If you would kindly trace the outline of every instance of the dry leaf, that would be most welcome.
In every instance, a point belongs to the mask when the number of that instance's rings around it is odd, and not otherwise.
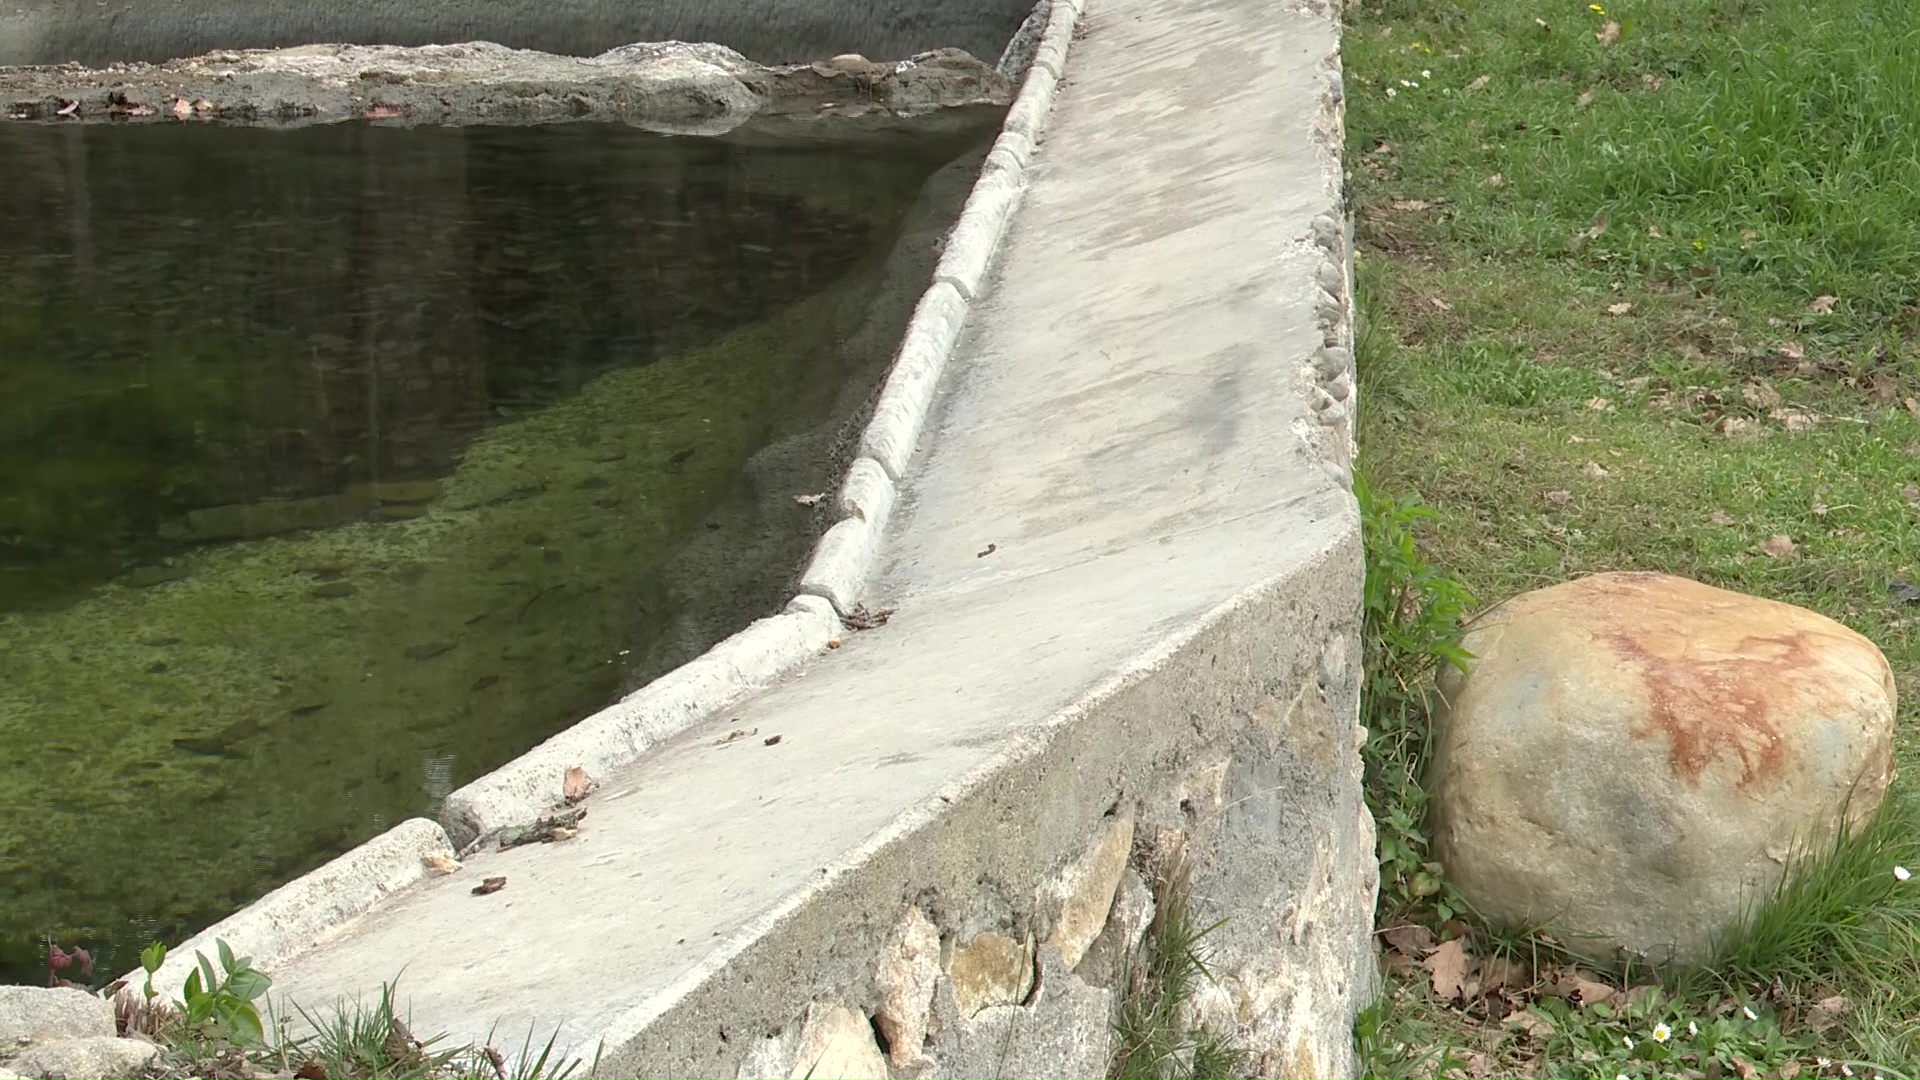
[[[1710,520],[1713,524],[1724,527],[1732,527],[1738,523],[1735,519],[1721,510],[1715,510],[1710,517]]]
[[[1764,380],[1745,384],[1742,389],[1742,398],[1749,404],[1757,408],[1775,408],[1781,405],[1782,399],[1777,390]]]
[[[1899,386],[1896,381],[1884,375],[1874,374],[1869,381],[1869,389],[1874,399],[1879,402],[1885,403],[1893,401],[1899,394]]]
[[[1780,423],[1790,432],[1797,433],[1807,431],[1817,426],[1817,418],[1801,409],[1793,407],[1784,407],[1771,410],[1768,415],[1772,419]]]
[[[1485,88],[1490,82],[1491,78],[1490,74],[1482,74],[1471,81],[1465,88],[1467,92],[1476,92]]]
[[[1545,497],[1548,501],[1558,505],[1565,505],[1571,502],[1572,494],[1569,490],[1553,490],[1545,493]]]
[[[1732,438],[1754,434],[1760,430],[1760,425],[1758,421],[1744,417],[1728,416],[1722,418],[1715,427],[1716,431],[1725,437]]]
[[[1576,236],[1576,243],[1599,238],[1606,230],[1608,223],[1608,216],[1603,212],[1597,215],[1593,223],[1588,229],[1584,230]]]
[[[1664,237],[1662,233],[1655,224],[1649,223],[1647,230],[1647,237],[1654,239],[1663,239]]]
[[[549,830],[546,836],[542,838],[542,842],[556,842],[569,840],[578,835],[578,829],[564,826],[555,826]]]
[[[1629,314],[1633,309],[1633,304],[1629,302],[1620,302],[1607,306],[1606,313],[1610,316],[1623,316]]]
[[[1583,971],[1573,969],[1563,974],[1550,991],[1555,996],[1579,1000],[1580,1005],[1589,1006],[1608,1000],[1614,993],[1614,988]]]
[[[1823,1032],[1835,1025],[1848,1009],[1848,999],[1842,995],[1832,995],[1817,1002],[1809,1012],[1807,1019],[1808,1025],[1818,1032]]]
[[[734,729],[724,736],[714,741],[713,746],[722,746],[756,734],[759,728],[749,729]]]
[[[1602,412],[1614,410],[1614,403],[1609,399],[1602,397],[1595,397],[1587,400],[1584,404],[1585,408],[1591,411]]]
[[[1452,310],[1452,305],[1441,297],[1431,297],[1427,300],[1431,306],[1437,310],[1444,312]]]
[[[1801,343],[1797,341],[1786,341],[1781,344],[1778,351],[1785,358],[1796,362],[1804,359],[1804,349]]]
[[[1414,923],[1390,928],[1382,932],[1383,939],[1399,953],[1409,956],[1417,956],[1423,953],[1433,945],[1433,934],[1429,928]]]
[[[826,492],[807,494],[799,494],[792,497],[795,502],[804,507],[813,507],[819,505],[827,496]]]
[[[1595,35],[1596,41],[1603,46],[1612,46],[1619,40],[1621,29],[1620,23],[1613,21],[1607,21]]]
[[[1590,107],[1595,99],[1595,89],[1589,88],[1580,94],[1576,100],[1576,107],[1582,109]]]
[[[1487,187],[1498,188],[1503,186],[1505,181],[1503,175],[1499,173],[1493,173],[1484,182]]]
[[[1389,205],[1394,211],[1411,212],[1418,212],[1430,209],[1433,204],[1425,200],[1413,199],[1393,200]]]
[[[1558,1030],[1551,1020],[1533,1011],[1523,1009],[1510,1014],[1503,1022],[1508,1026],[1514,1027],[1533,1037],[1543,1040],[1551,1037]]]
[[[171,112],[178,119],[185,120],[192,114],[192,106],[183,98],[174,98],[171,107]]]
[[[1461,997],[1463,993],[1468,962],[1461,938],[1440,943],[1428,955],[1423,964],[1430,974],[1432,990],[1441,997],[1449,1000]]]
[[[1902,487],[1900,494],[1902,498],[1909,503],[1920,503],[1920,485],[1909,483]]]
[[[507,878],[503,876],[486,877],[481,884],[474,887],[471,891],[473,895],[487,895],[498,892],[504,888],[507,882]]]
[[[1776,558],[1784,558],[1791,557],[1797,549],[1797,545],[1787,534],[1774,534],[1759,545],[1760,551],[1769,557]]]
[[[1741,1080],[1761,1080],[1763,1074],[1759,1069],[1739,1056],[1735,1055],[1730,1058],[1730,1062],[1735,1068]]]
[[[1809,309],[1813,314],[1831,314],[1838,298],[1831,295],[1820,295],[1810,302]]]
[[[592,787],[592,782],[583,767],[576,765],[567,768],[564,773],[563,782],[563,797],[566,803],[570,805],[578,802],[588,794]]]
[[[433,852],[423,856],[422,862],[430,869],[439,874],[446,875],[454,873],[462,869],[462,864],[448,852]]]
[[[1523,987],[1530,982],[1527,968],[1505,956],[1491,954],[1482,961],[1479,980],[1483,991],[1491,991],[1514,987]]]
[[[1599,480],[1607,478],[1609,474],[1608,470],[1596,462],[1590,461],[1582,466],[1581,473],[1590,479]]]

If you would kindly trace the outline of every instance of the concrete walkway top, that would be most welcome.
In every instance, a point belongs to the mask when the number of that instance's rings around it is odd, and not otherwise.
[[[1334,204],[1339,184],[1332,151],[1312,128],[1336,28],[1326,15],[1244,0],[1092,0],[1022,205],[1005,240],[991,289],[973,308],[921,457],[910,470],[887,537],[886,570],[866,602],[897,610],[886,626],[854,634],[794,677],[661,747],[598,789],[577,839],[473,856],[462,873],[416,885],[277,974],[277,989],[308,1005],[361,992],[401,971],[415,1031],[518,1038],[530,1027],[591,1058],[596,1041],[614,1049],[875,850],[904,843],[1007,757],[1019,755],[1097,689],[1149,664],[1239,595],[1321,558],[1353,533],[1351,498],[1315,453],[1306,364],[1321,344],[1312,218]],[[503,892],[477,898],[470,887],[494,874],[508,878]]]

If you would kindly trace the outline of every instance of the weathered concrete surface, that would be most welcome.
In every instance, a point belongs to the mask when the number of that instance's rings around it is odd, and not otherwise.
[[[763,63],[796,62],[850,52],[891,60],[950,45],[992,59],[1032,8],[1029,0],[970,0],[966,3],[902,3],[897,0],[379,0],[10,0],[0,6],[0,65],[158,61],[221,49],[276,48],[325,41],[363,44],[426,45],[480,40],[559,54],[589,56],[632,41],[709,41],[727,45]]]
[[[1061,944],[1082,950],[1097,891],[1123,891],[1102,843],[1131,819],[1130,864],[1149,875],[1188,864],[1200,924],[1224,918],[1200,1013],[1247,1045],[1262,1076],[1350,1073],[1350,1021],[1371,987],[1372,828],[1360,798],[1357,717],[1360,558],[1355,511],[1343,484],[1351,391],[1338,193],[1336,23],[1324,12],[1236,0],[1094,0],[1027,178],[1026,195],[970,310],[918,459],[908,459],[885,539],[885,572],[857,598],[894,616],[601,781],[577,838],[476,854],[461,873],[420,883],[275,971],[278,990],[312,1007],[405,969],[414,1027],[464,1037],[548,1030],[607,1075],[794,1075],[810,1012],[889,1009],[890,1031],[922,1026],[900,1011],[901,961],[888,950],[916,909],[940,931],[942,953],[998,933],[1036,958],[1027,998],[960,1016],[950,969],[937,976],[921,1048],[885,1048],[896,1063],[923,1054],[933,1075],[1086,1074],[1105,1056],[1114,991],[1068,969]],[[1140,919],[1137,886],[1100,933]],[[470,888],[489,875],[508,879],[503,891],[475,897]],[[873,1057],[843,1046],[849,1069]]]
[[[398,125],[520,125],[589,120],[614,120],[669,132],[711,135],[731,131],[757,115],[819,117],[915,116],[944,108],[1005,105],[1012,96],[1008,80],[991,66],[958,49],[941,49],[896,62],[875,63],[853,54],[800,65],[765,67],[719,45],[660,42],[629,44],[586,59],[511,48],[485,42],[414,47],[320,44],[277,50],[218,52],[156,64],[118,64],[98,69],[63,66],[0,68],[0,117],[63,123],[95,121],[173,123],[215,120],[285,127],[363,119]]]

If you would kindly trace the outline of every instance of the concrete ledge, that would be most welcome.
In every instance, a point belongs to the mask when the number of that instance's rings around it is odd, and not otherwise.
[[[1045,126],[1047,116],[1051,108],[1057,85],[1057,76],[1050,70],[1036,63],[1028,72],[1009,112],[1004,126],[1006,131],[1016,133],[1033,142],[1037,142]]]
[[[1057,78],[1065,76],[1067,55],[1070,48],[1075,27],[1081,9],[1065,0],[1057,0],[1050,11],[1049,20],[1034,58],[1034,63],[1047,69]]]
[[[876,460],[896,481],[902,475],[918,439],[935,388],[966,315],[966,298],[950,283],[938,282],[924,295],[917,309],[862,439],[861,453]]]
[[[880,528],[864,519],[852,516],[837,523],[821,539],[809,566],[802,576],[799,587],[803,594],[819,597],[829,601],[843,618],[854,610],[876,556]]]
[[[451,859],[455,852],[444,829],[433,821],[417,818],[405,822],[260,898],[239,912],[172,948],[165,963],[153,978],[153,986],[166,1000],[178,999],[200,953],[218,965],[216,939],[225,941],[238,955],[251,957],[257,967],[268,970],[317,944],[327,932],[372,909],[385,898],[428,875],[427,856]],[[125,976],[129,1000],[141,1000],[146,975],[137,971]]]
[[[507,765],[449,794],[441,814],[449,836],[464,849],[501,829],[529,823],[563,804],[566,769],[577,766],[598,780],[658,744],[822,650],[840,631],[832,614],[807,605],[790,605],[787,612],[757,621],[694,660],[553,737]]]
[[[850,468],[838,496],[838,507],[845,517],[862,519],[882,530],[895,498],[895,488],[892,480],[878,463],[871,458],[863,457],[856,460]]]
[[[947,238],[945,250],[936,270],[936,280],[952,285],[968,301],[978,295],[1002,233],[1018,200],[1020,188],[1020,172],[1015,169],[995,167],[984,171],[955,227]]]

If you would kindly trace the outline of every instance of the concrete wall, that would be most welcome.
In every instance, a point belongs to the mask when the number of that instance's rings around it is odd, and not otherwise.
[[[1192,1014],[1235,1038],[1260,1076],[1350,1075],[1352,1018],[1372,992],[1373,827],[1361,800],[1358,713],[1361,554],[1349,479],[1352,399],[1349,231],[1340,210],[1338,21],[1323,4],[1204,0],[1058,0],[1027,77],[883,386],[829,531],[789,608],[449,798],[445,826],[413,821],[206,932],[260,958],[281,993],[314,1008],[402,971],[414,1030],[557,1041],[607,1075],[874,1076],[1102,1075],[1114,1050],[1111,1025],[1151,909],[1149,883],[1183,866],[1215,957]],[[549,817],[570,803],[586,816],[557,834]],[[496,844],[528,831],[552,843]]]
[[[631,41],[717,41],[763,63],[799,62],[854,51],[875,59],[899,59],[937,47],[959,47],[992,62],[1032,5],[1031,0],[967,0],[961,3],[919,3],[908,0],[104,0],[12,0],[0,5],[0,65],[157,61],[220,49],[280,47],[317,42],[410,45],[482,41],[561,54],[592,55]]]

